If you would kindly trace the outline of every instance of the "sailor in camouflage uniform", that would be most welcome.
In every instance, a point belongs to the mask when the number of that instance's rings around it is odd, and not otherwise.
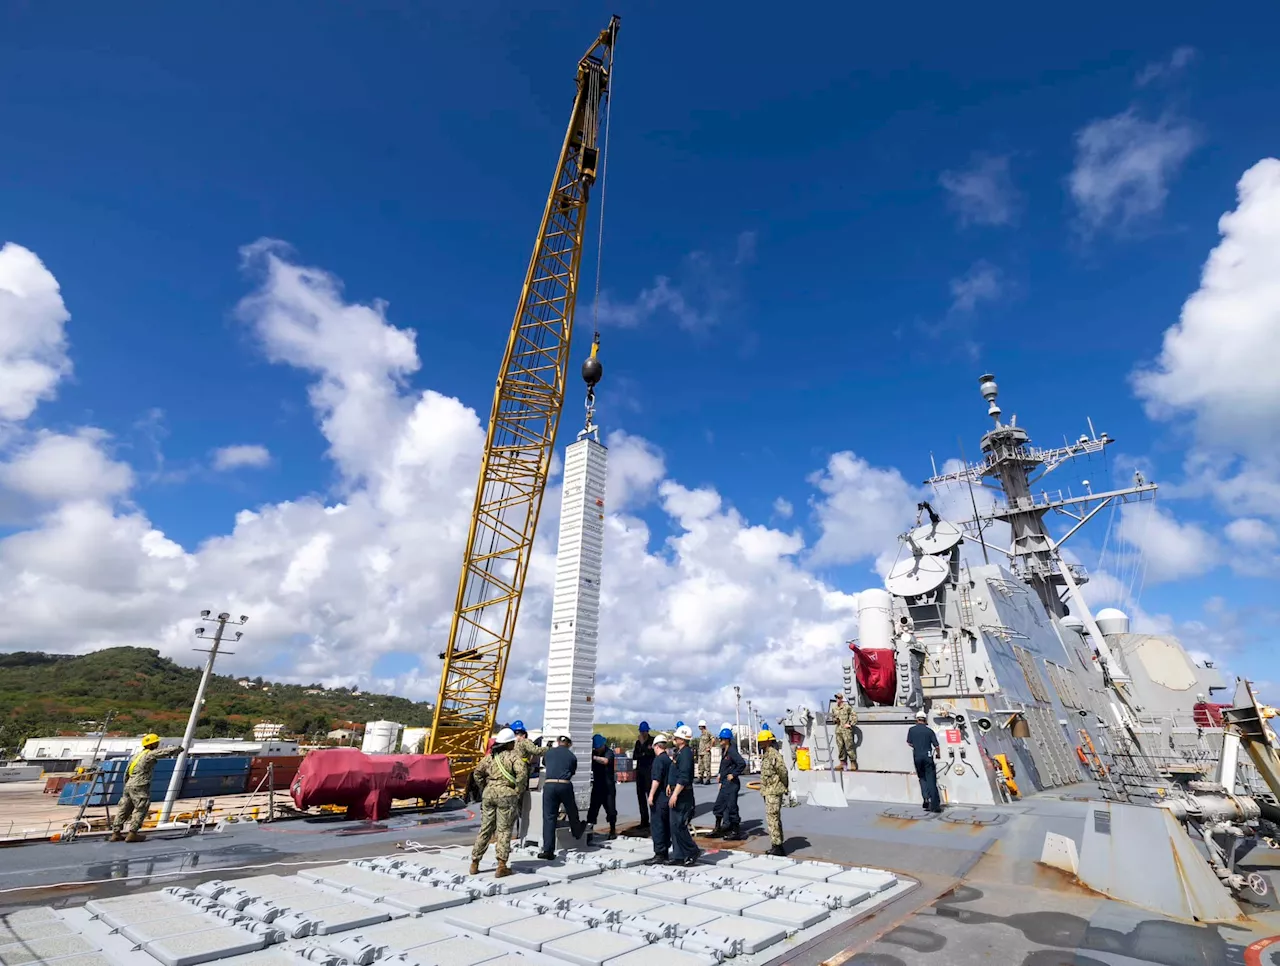
[[[157,734],[148,734],[142,738],[141,749],[133,758],[127,768],[127,778],[113,825],[109,841],[137,842],[144,840],[139,831],[149,811],[150,801],[150,789],[156,762],[160,759],[181,754],[181,745],[161,750],[158,746],[160,739]],[[126,822],[129,826],[127,835],[121,835]]]
[[[845,702],[843,693],[837,693],[834,711],[836,747],[836,770],[843,770],[845,763],[849,763],[852,770],[858,770],[856,746],[854,738],[854,728],[858,719],[855,709]]]
[[[703,719],[699,724],[699,735],[697,741],[697,767],[698,783],[708,785],[712,783],[711,774],[712,751],[715,739],[707,729],[707,722]]]
[[[527,789],[528,779],[528,768],[523,757],[514,747],[516,736],[510,728],[504,728],[496,737],[492,750],[479,764],[473,773],[482,791],[481,826],[473,847],[469,874],[479,874],[479,864],[485,853],[491,839],[495,840],[496,853],[498,862],[495,879],[513,874],[506,864],[510,854],[512,832],[521,798]]]
[[[771,847],[766,854],[779,856],[786,855],[783,847],[784,837],[780,815],[783,800],[789,793],[789,776],[785,761],[777,745],[775,737],[768,729],[759,732],[757,741],[762,753],[761,774],[761,791],[765,804],[766,827],[771,841]]]
[[[522,720],[515,720],[509,726],[516,737],[514,749],[524,759],[529,780],[538,774],[541,756],[544,750],[529,739],[528,733]],[[524,844],[530,833],[529,823],[530,815],[530,796],[527,782],[526,789],[517,806],[517,819],[515,829],[515,839],[520,844]]]

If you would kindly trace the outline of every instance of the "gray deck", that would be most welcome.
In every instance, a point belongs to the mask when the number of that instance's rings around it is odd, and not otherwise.
[[[1244,946],[1280,932],[1280,916],[1274,907],[1257,909],[1237,927],[1175,922],[1096,895],[1037,863],[1045,831],[1078,836],[1085,804],[1056,796],[1037,796],[1002,810],[1002,820],[992,826],[953,821],[960,816],[981,820],[991,810],[951,809],[948,822],[899,806],[857,802],[842,810],[804,806],[782,812],[791,857],[890,870],[920,884],[910,891],[883,898],[856,914],[841,913],[796,934],[785,945],[728,960],[743,965],[776,961],[806,966],[831,959],[846,966],[925,966],[999,962],[1027,966],[1160,964],[1164,966],[1241,962]],[[471,841],[477,825],[467,812],[431,816],[428,825],[401,817],[381,828],[346,822],[286,822],[188,838],[156,836],[141,844],[114,844],[88,839],[67,845],[43,843],[0,851],[0,891],[0,911],[37,906],[54,908],[63,920],[89,899],[175,886],[191,888],[203,881],[273,874],[290,884],[277,901],[306,905],[297,884],[326,893],[334,889],[293,875],[363,857],[393,855],[416,862],[422,857],[395,851],[395,843],[413,841],[432,848]],[[356,883],[338,902],[381,905],[390,918],[383,924],[360,929],[387,929],[408,921],[433,930],[456,905],[456,894],[421,887],[389,893],[383,903],[373,902]],[[630,870],[603,872],[571,881],[545,874],[548,885],[508,896],[468,899],[467,906],[495,905],[560,888],[568,901],[587,904],[602,897],[583,888],[616,879],[612,893],[655,902]],[[498,940],[503,956],[487,961],[537,966],[550,951],[562,962],[584,962],[571,931],[533,951],[537,935]],[[750,792],[742,797],[743,829],[752,835],[740,848],[763,852],[762,802]],[[685,890],[684,903],[662,897],[675,924],[705,923],[710,912]],[[857,888],[803,866],[800,875],[763,872],[802,887],[836,890]],[[233,961],[239,966],[287,962],[277,954],[286,944],[263,945],[263,950]],[[1280,853],[1256,850],[1245,861],[1274,879]],[[620,828],[634,823],[634,792],[627,785],[619,786]],[[640,948],[614,956],[615,966],[643,966],[650,951]],[[456,943],[436,950],[450,962],[464,962],[475,952]],[[662,966],[695,962],[669,946],[662,951]],[[66,936],[33,923],[30,944]],[[699,788],[700,816],[709,811],[714,788]],[[63,966],[109,965],[112,961],[91,958],[63,960]],[[37,887],[90,880],[106,881],[55,889]],[[450,936],[480,934],[452,925]],[[745,896],[721,889],[710,894],[728,898]],[[120,962],[160,962],[154,955]],[[415,919],[416,909],[435,910]]]

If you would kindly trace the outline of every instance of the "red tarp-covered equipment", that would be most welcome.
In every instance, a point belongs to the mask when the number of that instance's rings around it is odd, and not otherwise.
[[[893,649],[863,649],[852,643],[848,646],[853,651],[856,680],[863,693],[877,705],[892,705],[896,694],[896,674],[895,653]]]
[[[451,781],[447,755],[368,755],[354,748],[337,748],[310,752],[303,761],[291,786],[291,795],[296,806],[301,809],[324,805],[346,805],[348,818],[379,820],[389,817],[392,799],[419,799],[433,801],[443,796]]]

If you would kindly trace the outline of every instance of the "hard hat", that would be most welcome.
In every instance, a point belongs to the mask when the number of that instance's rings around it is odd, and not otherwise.
[[[684,727],[684,723],[682,720],[678,721],[677,720],[676,727],[678,729]]]
[[[604,736],[599,734],[594,734],[592,740],[593,748],[601,748],[605,746],[606,740]]]
[[[776,740],[774,734],[767,729],[766,729],[759,732],[757,739],[758,742],[767,742]]]
[[[923,720],[927,719],[927,714],[924,710],[920,710],[916,712],[915,717],[918,719]]]
[[[669,740],[665,734],[658,734],[653,741],[654,745],[662,745],[664,746],[668,744]]]
[[[513,743],[516,737],[511,728],[503,728],[496,736],[494,740],[496,745]]]
[[[159,744],[161,738],[156,734],[150,733],[142,737],[141,744],[143,748],[147,748],[155,746]]]
[[[722,728],[718,734],[718,738],[724,740],[732,740],[734,736],[732,730],[729,728]]]
[[[514,732],[523,732],[527,733],[527,730],[522,720],[516,720],[511,723],[509,727]]]
[[[572,743],[572,737],[567,734],[563,734],[558,736],[558,740],[569,743]]]
[[[687,726],[681,725],[676,728],[675,735],[676,737],[685,739],[686,741],[692,739],[692,730]]]
[[[646,733],[650,731],[650,727],[648,722],[643,720],[639,723],[638,728],[641,733]]]
[[[720,729],[732,729],[732,724],[726,721],[721,723]]]
[[[706,727],[707,723],[705,720],[700,720],[698,723],[699,728]]]

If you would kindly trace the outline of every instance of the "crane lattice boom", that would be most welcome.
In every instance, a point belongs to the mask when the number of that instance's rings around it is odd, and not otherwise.
[[[618,20],[616,15],[578,63],[576,97],[498,378],[448,641],[428,751],[449,754],[455,785],[463,784],[484,752],[493,729],[562,409],[590,189],[596,177],[602,104],[607,96]]]

